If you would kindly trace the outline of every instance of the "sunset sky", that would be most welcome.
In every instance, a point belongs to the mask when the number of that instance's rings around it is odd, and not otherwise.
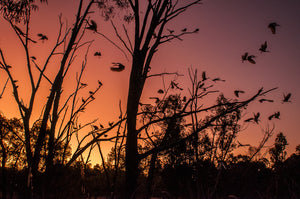
[[[252,124],[244,125],[248,128],[240,133],[239,141],[255,145],[262,137],[261,129],[275,125],[275,133],[283,132],[286,136],[289,144],[288,149],[289,153],[294,152],[296,145],[300,144],[300,88],[300,0],[203,0],[203,4],[195,6],[169,24],[168,28],[179,32],[184,28],[191,30],[200,29],[199,33],[185,36],[182,41],[175,40],[160,47],[151,65],[151,74],[166,72],[177,72],[184,75],[176,80],[186,91],[190,84],[188,76],[188,68],[192,67],[200,72],[205,71],[209,77],[219,77],[227,81],[218,83],[215,88],[223,92],[226,98],[235,98],[233,91],[239,89],[246,92],[240,99],[245,99],[256,93],[261,88],[270,89],[276,87],[280,87],[265,98],[275,99],[275,103],[253,103],[244,113],[244,117],[252,116],[254,112],[261,111],[261,122],[259,126]],[[86,40],[94,40],[90,50],[90,54],[84,79],[91,89],[96,88],[98,79],[103,82],[103,89],[97,94],[96,99],[84,115],[87,118],[97,118],[104,124],[118,119],[119,110],[118,105],[120,99],[125,110],[129,76],[130,72],[130,63],[119,50],[101,36],[91,32],[86,33]],[[33,14],[31,26],[32,37],[37,39],[36,33],[43,33],[49,37],[49,41],[40,42],[33,47],[33,51],[38,59],[42,62],[56,40],[58,32],[58,15],[62,12],[62,20],[70,25],[74,22],[78,0],[49,0],[48,5],[42,4],[37,12]],[[26,82],[25,67],[22,63],[23,50],[16,41],[16,37],[6,21],[1,16],[0,23],[0,47],[8,58],[9,65],[16,66],[13,71],[19,82]],[[0,102],[0,111],[7,117],[19,117],[17,107],[12,98],[11,86],[7,88]],[[118,43],[110,23],[103,20],[95,8],[95,13],[89,17],[97,22],[99,31]],[[162,78],[156,77],[148,80],[141,100],[147,101],[149,96],[157,96],[157,90],[163,86]],[[66,92],[75,84],[75,72],[80,68],[81,60],[72,69],[70,79],[64,85]],[[116,74],[110,70],[111,62],[121,62],[126,66],[125,71]],[[241,55],[247,52],[256,55],[256,64],[241,61]],[[281,111],[281,120],[268,121],[267,117],[277,111]],[[272,34],[267,25],[272,22],[280,24],[276,34]],[[291,103],[282,104],[283,93],[292,93]],[[266,40],[268,44],[269,53],[261,53],[258,49]],[[5,84],[6,74],[0,70],[0,89]],[[103,54],[100,58],[92,56],[96,50]],[[120,16],[116,15],[114,19],[117,25]],[[275,134],[268,144],[274,143]],[[132,33],[132,23],[128,30]],[[26,83],[22,83],[20,87],[26,87]],[[26,97],[26,88],[22,94]]]

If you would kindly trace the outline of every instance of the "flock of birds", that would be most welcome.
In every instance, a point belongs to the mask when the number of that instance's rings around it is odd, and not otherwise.
[[[251,54],[250,56],[248,52],[246,52],[241,56],[242,58],[242,62],[247,61],[253,64],[256,64],[255,57],[256,59],[256,56]],[[278,26],[281,26],[275,22],[273,22],[269,24],[268,27],[271,30],[272,34],[276,34],[276,30]],[[266,49],[268,48],[268,44],[266,40],[260,47],[259,50],[261,53],[266,52],[270,52]]]
[[[256,64],[256,61],[253,59],[257,56],[251,54],[250,56],[248,52],[246,52],[241,56],[242,58],[242,62],[247,61],[253,64]],[[244,122],[253,122],[258,123],[259,121],[260,113],[258,112],[259,113],[254,113],[253,116],[245,120]],[[273,22],[269,24],[268,27],[271,31],[272,34],[276,34],[277,27],[281,25],[277,24],[279,23]],[[262,53],[266,52],[270,52],[268,49],[268,44],[266,40],[260,47],[258,50]],[[290,100],[291,96],[291,93],[287,93],[289,94],[283,94],[283,98],[282,103],[291,102]],[[268,120],[276,119],[280,119],[280,112],[278,111],[268,117]],[[235,90],[234,93],[236,97],[238,97],[245,92],[241,90]],[[264,99],[264,98],[259,100],[260,103],[267,102],[274,102],[274,100],[268,99]]]

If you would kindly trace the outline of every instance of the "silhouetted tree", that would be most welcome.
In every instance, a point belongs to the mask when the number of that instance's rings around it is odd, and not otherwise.
[[[275,168],[281,165],[281,164],[286,158],[286,153],[287,153],[285,149],[288,144],[286,138],[282,132],[278,134],[277,134],[274,145],[269,151],[270,155],[271,162],[273,163],[273,167]]]
[[[82,75],[85,69],[87,62],[87,55],[91,42],[81,42],[87,25],[87,18],[90,8],[95,1],[89,1],[86,5],[80,0],[75,21],[71,27],[65,27],[65,32],[63,32],[63,24],[60,17],[59,23],[60,27],[58,36],[53,48],[42,64],[36,62],[36,57],[31,55],[31,45],[37,45],[37,42],[31,39],[32,34],[29,27],[32,11],[36,10],[37,6],[33,0],[24,0],[20,1],[1,1],[1,5],[0,10],[3,17],[9,24],[19,40],[20,44],[24,50],[26,60],[24,64],[26,68],[29,79],[28,100],[24,97],[20,96],[20,88],[11,68],[15,67],[9,65],[3,49],[0,49],[0,67],[7,75],[11,84],[14,98],[17,104],[24,128],[24,140],[26,152],[26,158],[29,169],[28,177],[32,175],[36,177],[42,157],[42,152],[46,138],[47,140],[47,151],[45,159],[45,171],[54,166],[55,150],[57,146],[62,146],[62,156],[60,160],[63,165],[67,163],[66,155],[72,137],[79,133],[77,132],[88,125],[83,125],[79,128],[78,119],[78,115],[83,112],[88,104],[95,99],[94,95],[96,94],[102,85],[101,81],[93,91],[90,91],[89,96],[82,100],[82,103],[78,105],[79,91],[86,87],[86,84],[82,83]],[[62,86],[64,82],[78,50],[86,45],[86,53],[82,65],[81,70],[77,75],[74,91],[66,97],[67,101],[62,101]],[[33,118],[33,110],[40,97],[37,94],[41,87],[43,81],[47,82],[49,86],[49,92],[44,107],[40,110],[41,114],[40,123],[36,139],[32,139],[31,123],[30,122]],[[62,51],[63,53],[60,57],[56,73],[53,79],[47,76],[50,60]],[[82,146],[82,140],[75,151],[78,152]],[[48,37],[41,33],[44,42]],[[88,135],[92,136],[92,131],[82,139],[86,139]],[[104,134],[96,135],[96,140]],[[38,74],[32,71],[38,69]],[[27,198],[31,197],[30,190]]]

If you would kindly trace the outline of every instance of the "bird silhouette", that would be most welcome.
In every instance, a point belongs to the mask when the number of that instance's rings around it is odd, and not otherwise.
[[[119,63],[112,62],[114,63],[111,64],[114,64],[112,65],[116,67],[113,67],[109,68],[113,71],[118,72],[122,71],[126,68],[125,67],[123,64]]]
[[[85,29],[91,30],[95,32],[97,32],[97,24],[94,20],[90,20],[90,24],[88,21],[88,27]]]
[[[252,121],[258,124],[259,122],[260,113],[259,112],[255,114],[254,112],[254,116],[243,121],[246,122],[251,122]]]
[[[160,88],[157,92],[160,94],[163,94],[165,92],[161,89]]]
[[[262,98],[264,99],[260,99],[259,102],[262,103],[266,101],[267,102],[274,102],[274,100],[266,99]]]
[[[187,28],[185,28],[180,31],[185,32],[187,31]]]
[[[242,58],[242,62],[246,61],[248,57],[248,52],[246,52],[241,56]]]
[[[103,85],[101,81],[99,79],[98,82],[99,86],[102,86]]]
[[[40,33],[36,35],[40,37],[40,41],[41,39],[44,43],[45,40],[48,40],[48,37],[45,35],[41,33]]]
[[[84,87],[88,85],[85,83],[80,82],[80,85]]]
[[[194,30],[195,34],[197,32],[199,32],[199,28],[198,28]]]
[[[241,93],[245,93],[245,91],[239,90],[235,90],[234,93],[236,97],[239,97],[240,92]]]
[[[217,82],[217,81],[221,81],[225,82],[226,81],[219,78],[215,78],[213,79],[212,80],[212,81]]]
[[[260,52],[261,50],[261,54],[263,52],[270,52],[268,51],[267,50],[267,45],[268,47],[267,42],[266,40],[261,46],[259,49]]]
[[[36,57],[34,56],[29,57],[33,60],[36,60]]]
[[[253,58],[257,57],[253,55],[249,55],[247,58],[248,61],[253,64],[256,64],[256,62]]]
[[[101,52],[98,51],[94,53],[94,56],[99,56],[100,57],[102,55]]]
[[[98,130],[99,129],[98,126],[94,125],[92,125],[94,129],[94,130]]]
[[[279,116],[280,118],[280,112],[275,112],[275,113],[269,116],[268,119],[268,120],[272,120],[273,118],[280,119]]]
[[[283,103],[288,102],[292,102],[288,100],[291,98],[291,93],[286,94],[288,95],[283,94],[284,98],[282,102]]]
[[[204,81],[208,79],[206,75],[206,72],[204,70],[202,73],[202,81]]]
[[[279,26],[281,26],[275,22],[273,22],[269,24],[268,27],[269,28],[271,29],[272,34],[276,34],[276,27]]]
[[[110,122],[108,123],[110,127],[112,126],[114,122]]]

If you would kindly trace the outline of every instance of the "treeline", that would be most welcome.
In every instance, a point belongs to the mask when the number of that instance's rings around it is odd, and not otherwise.
[[[288,158],[275,167],[268,167],[264,161],[247,161],[248,156],[239,156],[233,157],[231,162],[226,162],[222,167],[218,167],[207,160],[200,160],[199,165],[189,164],[185,162],[175,165],[167,164],[162,166],[156,171],[153,183],[153,191],[152,196],[171,198],[234,198],[278,198],[282,199],[287,198],[300,198],[300,174],[299,170],[300,164],[300,152],[293,154]],[[124,170],[120,168],[117,179],[113,185],[115,171],[112,166],[105,171],[102,166],[98,165],[91,167],[90,164],[83,166],[82,162],[78,162],[70,167],[65,167],[57,164],[48,177],[44,173],[40,173],[38,178],[32,184],[35,188],[34,197],[39,198],[77,198],[81,196],[88,197],[106,196],[111,197],[118,198],[118,195],[123,195],[125,191],[124,178]],[[1,181],[1,192],[5,186],[8,198],[12,198],[12,196],[19,198],[24,198],[28,181],[26,168],[19,170],[11,168],[1,169],[1,177],[5,171],[7,176],[6,181]],[[147,174],[139,176],[139,182],[140,186],[138,191],[139,195],[147,192]],[[43,190],[42,182],[46,179],[47,183],[47,189]],[[196,165],[198,168],[198,175],[195,170]],[[114,188],[114,193],[110,192]]]
[[[298,145],[295,152],[287,158],[286,153],[287,140],[283,133],[278,133],[272,146],[268,150],[268,156],[260,156],[257,149],[249,145],[249,153],[245,155],[236,155],[233,150],[239,147],[248,147],[242,144],[235,139],[230,138],[231,132],[234,128],[234,121],[223,132],[216,128],[211,132],[214,136],[204,133],[196,139],[192,139],[160,152],[153,152],[152,156],[145,158],[140,165],[139,170],[138,187],[135,194],[142,198],[160,197],[171,198],[258,198],[270,199],[277,198],[300,198],[300,145]],[[1,168],[1,188],[2,198],[25,198],[28,187],[32,188],[34,198],[91,198],[101,196],[105,196],[109,198],[121,198],[126,194],[125,171],[125,151],[123,145],[119,148],[113,148],[103,163],[94,166],[80,158],[69,167],[60,162],[64,150],[58,145],[55,150],[55,165],[45,173],[44,165],[47,152],[46,141],[42,151],[42,158],[38,173],[34,179],[29,175],[24,146],[22,142],[22,125],[18,119],[8,119],[0,114],[1,144],[0,150]],[[169,142],[182,139],[184,135],[184,127],[186,123],[180,118],[171,118],[160,123],[161,130],[153,133],[158,143]],[[37,121],[32,130],[34,140],[35,131],[40,127]],[[236,119],[240,112],[235,112],[230,117]],[[147,150],[147,146],[139,146],[140,151]],[[66,160],[71,156],[70,147],[67,154]],[[219,100],[226,100],[221,95]],[[163,134],[169,136],[159,137]],[[226,122],[231,121],[227,117]]]

